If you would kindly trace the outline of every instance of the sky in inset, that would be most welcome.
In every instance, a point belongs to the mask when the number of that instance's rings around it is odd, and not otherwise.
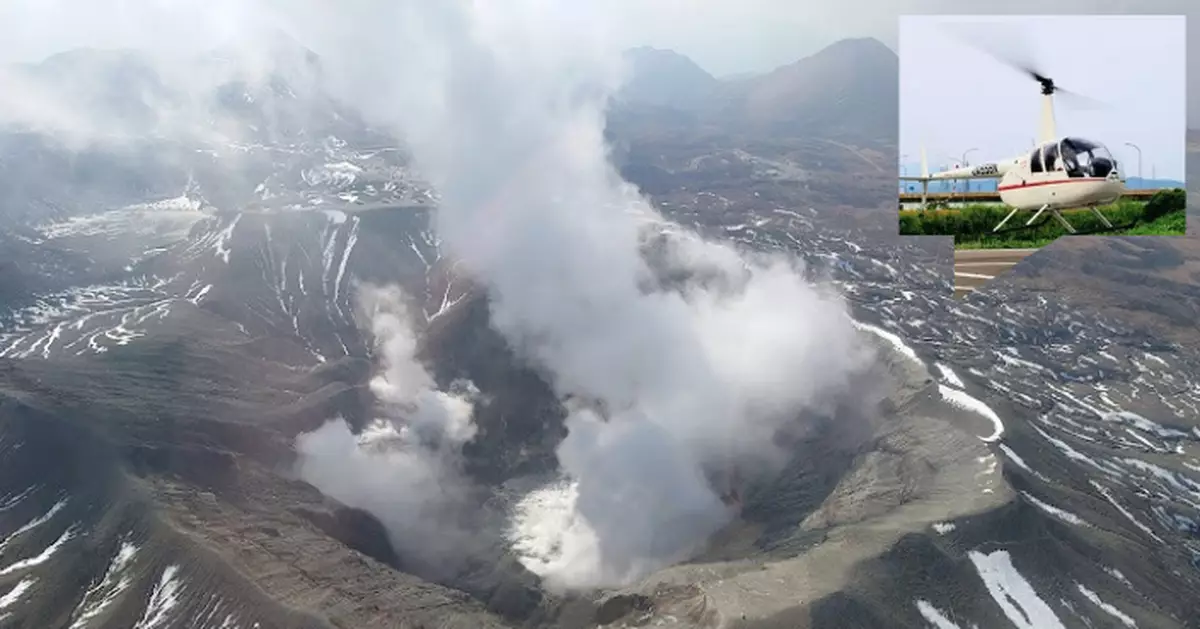
[[[965,152],[970,163],[1006,158],[1030,149],[1038,135],[1041,106],[1040,84],[996,57],[1027,64],[1053,79],[1058,87],[1082,94],[1104,106],[1081,106],[1065,96],[1056,97],[1055,110],[1058,136],[1080,136],[1105,144],[1122,164],[1127,176],[1138,176],[1138,153],[1128,142],[1141,148],[1142,176],[1183,181],[1186,144],[1186,24],[1183,16],[902,16],[899,29],[900,97],[900,151],[902,164],[919,164],[920,147],[925,146],[931,170],[961,162]]]

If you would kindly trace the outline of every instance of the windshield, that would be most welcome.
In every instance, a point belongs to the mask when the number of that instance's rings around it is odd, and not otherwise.
[[[1066,138],[1060,142],[1060,152],[1064,169],[1071,177],[1106,177],[1116,169],[1116,162],[1106,147],[1099,143],[1079,138]]]

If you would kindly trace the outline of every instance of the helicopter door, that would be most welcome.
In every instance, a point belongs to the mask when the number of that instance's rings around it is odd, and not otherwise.
[[[1062,163],[1059,143],[1047,145],[1042,148],[1043,163],[1045,172],[1052,172],[1062,170]]]
[[[1039,147],[1034,149],[1029,158],[1030,172],[1033,173],[1043,173],[1042,147]]]

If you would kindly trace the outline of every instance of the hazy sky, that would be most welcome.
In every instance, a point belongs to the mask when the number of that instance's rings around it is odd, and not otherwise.
[[[1162,13],[1200,15],[1200,3],[1195,0],[1008,0],[1000,4],[978,0],[840,0],[836,2],[800,2],[789,0],[543,0],[548,3],[565,2],[594,5],[620,25],[615,34],[620,46],[648,45],[680,51],[717,76],[747,72],[766,71],[797,60],[845,37],[873,36],[896,49],[898,44],[897,16],[910,13],[979,14]],[[292,10],[287,0],[1,0],[0,5],[0,62],[37,60],[57,51],[83,46],[106,47],[136,46],[181,51],[205,46],[253,28],[265,5],[285,13]],[[1191,109],[1193,126],[1200,127],[1200,45],[1192,47],[1191,73],[1198,95]],[[336,6],[352,9],[371,0],[344,0]],[[1112,41],[1129,41],[1125,36]]]
[[[1028,63],[1055,80],[1056,85],[1104,102],[1101,109],[1076,109],[1066,97],[1055,98],[1058,135],[1078,135],[1106,144],[1130,175],[1136,175],[1137,152],[1124,144],[1131,141],[1143,150],[1143,175],[1184,180],[1186,88],[1184,19],[1168,16],[1065,16],[1001,17],[907,16],[900,21],[900,148],[908,163],[918,162],[921,143],[927,147],[931,168],[947,161],[960,161],[963,152],[976,147],[969,157],[972,162],[1003,158],[1029,149],[1038,133],[1041,107],[1040,84],[976,48],[980,44],[1013,60]],[[964,44],[963,37],[980,43],[975,46]]]
[[[1000,4],[978,0],[841,0],[837,2],[799,2],[787,0],[591,0],[616,16],[627,44],[671,48],[688,55],[716,75],[765,70],[797,60],[840,38],[871,35],[894,47],[897,41],[896,17],[905,13],[1006,14],[1116,13],[1123,12],[1192,14],[1200,18],[1200,2],[1189,0],[1009,0]],[[11,0],[0,1],[0,60],[39,58],[55,50],[82,45],[112,46],[134,40],[165,46],[184,46],[212,37],[212,33],[240,28],[257,0]],[[584,2],[588,0],[550,0],[565,2]]]

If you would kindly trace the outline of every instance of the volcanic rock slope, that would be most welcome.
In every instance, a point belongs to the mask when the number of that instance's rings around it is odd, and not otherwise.
[[[665,206],[672,219],[709,236],[798,257],[845,292],[862,333],[881,348],[877,377],[834,415],[808,419],[787,469],[748,488],[741,515],[697,557],[619,590],[556,596],[538,586],[538,555],[521,538],[562,486],[552,452],[563,433],[561,411],[546,385],[489,328],[486,298],[443,259],[429,219],[437,196],[408,171],[403,157],[364,132],[258,143],[254,169],[233,166],[244,186],[224,187],[220,152],[207,170],[179,159],[151,186],[134,186],[96,202],[64,195],[33,213],[29,191],[0,228],[0,304],[0,627],[596,627],[1185,627],[1200,619],[1200,348],[1194,327],[1163,336],[1164,323],[1089,307],[1058,291],[1026,294],[1002,285],[958,302],[951,296],[949,244],[853,228],[798,199],[696,212]],[[442,382],[468,375],[490,399],[477,409],[481,433],[467,451],[470,472],[513,525],[497,532],[497,550],[479,565],[435,583],[397,554],[378,520],[337,504],[291,474],[293,437],[338,416],[358,428],[370,418],[374,401],[364,385],[375,369],[372,340],[357,320],[355,295],[364,283],[398,284],[413,303],[426,360]],[[775,172],[747,176],[787,200],[789,179]],[[71,175],[45,159],[34,181]],[[1188,261],[1200,248],[1184,242],[1172,250]],[[105,167],[141,168],[110,154]]]

